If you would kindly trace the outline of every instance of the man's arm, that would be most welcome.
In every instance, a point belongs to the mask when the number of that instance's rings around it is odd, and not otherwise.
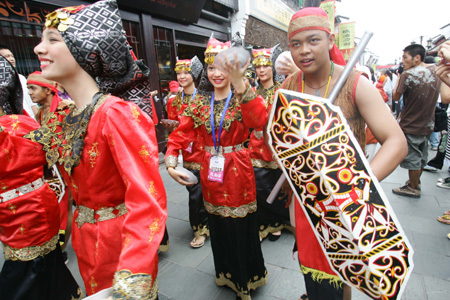
[[[400,80],[400,75],[399,75],[396,81],[395,86],[392,93],[393,93],[393,99],[394,101],[398,101],[401,97],[402,93],[398,92],[398,87]]]
[[[371,166],[374,173],[378,180],[382,180],[392,172],[404,158],[407,153],[407,145],[405,137],[401,129],[388,108],[383,101],[379,93],[373,85],[364,77],[360,77],[356,90],[356,105],[363,118],[376,138],[382,145],[372,161]]]

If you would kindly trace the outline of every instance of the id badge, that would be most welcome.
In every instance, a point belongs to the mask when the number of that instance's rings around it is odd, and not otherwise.
[[[213,155],[210,159],[210,162],[208,174],[208,179],[209,181],[213,181],[223,183],[224,172],[224,168],[225,158],[222,156]]]
[[[192,153],[193,149],[193,142],[191,142],[187,148],[185,150],[186,152],[191,153]]]

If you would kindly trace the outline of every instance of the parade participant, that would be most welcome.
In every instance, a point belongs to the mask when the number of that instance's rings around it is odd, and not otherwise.
[[[62,100],[59,96],[59,92],[56,82],[45,79],[39,71],[37,71],[30,74],[27,79],[27,86],[29,95],[33,102],[39,104],[40,108],[34,118],[41,124],[48,113],[53,112],[57,109],[68,111],[69,104],[74,103],[70,100]],[[68,256],[66,251],[64,251],[70,236],[70,233],[72,221],[72,197],[69,197],[69,191],[59,179],[54,169],[45,167],[44,170],[44,179],[48,182],[59,198],[60,194],[66,189],[62,198],[59,203],[61,215],[60,234],[60,243],[66,263],[68,262]]]
[[[230,42],[222,43],[211,37],[205,52],[206,71],[203,75],[201,84],[203,88],[179,118],[180,124],[170,137],[165,161],[169,174],[179,183],[189,185],[187,177],[175,169],[179,150],[185,149],[199,134],[204,150],[200,171],[200,176],[205,207],[207,211],[216,275],[216,285],[227,286],[234,290],[239,298],[251,300],[250,291],[267,283],[268,273],[265,267],[259,239],[256,214],[256,196],[254,176],[249,155],[242,145],[248,136],[249,128],[259,128],[268,121],[263,98],[257,95],[250,86],[244,85],[243,76],[249,62],[244,66],[240,66],[235,54],[236,63],[224,62],[225,70],[219,69],[215,57],[218,53],[230,47]],[[232,92],[230,83],[235,88]]]
[[[42,74],[46,79],[60,82],[71,96],[75,104],[67,115],[60,120],[57,114],[49,115],[46,127],[30,134],[30,138],[43,142],[50,164],[57,163],[77,205],[72,230],[72,244],[77,255],[80,272],[89,295],[112,286],[112,295],[108,299],[157,299],[157,279],[158,261],[157,250],[163,236],[166,218],[166,196],[160,173],[154,123],[135,104],[118,98],[114,94],[126,95],[127,91],[136,93],[137,80],[148,76],[132,55],[128,47],[116,1],[100,1],[91,5],[63,8],[48,14],[40,43],[34,50],[41,63]]]
[[[269,195],[282,173],[277,164],[273,159],[272,153],[266,144],[263,134],[263,128],[261,127],[252,131],[248,148],[255,174],[257,197],[257,212],[260,238],[261,240],[268,236],[270,241],[276,241],[281,235],[281,230],[290,225],[289,218],[288,199],[287,195],[282,192],[277,195],[277,199],[270,204],[266,201]],[[258,86],[256,89],[256,93],[262,96],[264,99],[267,112],[269,113],[274,99],[274,95],[280,84],[280,82],[274,80],[275,74],[273,64],[277,57],[274,55],[273,50],[277,51],[277,46],[272,49],[256,49],[252,51],[253,57],[252,64],[255,70],[258,80]]]
[[[23,137],[31,131],[39,128],[39,124],[33,119],[22,114],[23,109],[22,90],[18,76],[13,67],[4,57],[0,55],[0,143],[2,150],[0,154],[0,237],[3,247],[5,262],[0,274],[0,299],[17,300],[31,300],[58,299],[67,300],[82,299],[84,295],[68,269],[65,265],[58,242],[58,233],[60,221],[60,213],[56,196],[43,179],[43,167],[46,163],[42,145]]]
[[[35,114],[37,113],[38,109],[37,105],[33,103],[27,92],[26,79],[22,74],[18,74],[21,83],[23,94],[23,108],[26,113],[31,117],[34,118]],[[16,67],[16,60],[14,55],[10,49],[6,46],[4,45],[0,45],[0,55],[4,56],[10,63],[15,69]]]
[[[199,182],[191,186],[185,186],[189,192],[189,216],[190,224],[194,232],[194,239],[190,242],[190,246],[194,248],[198,248],[203,246],[208,235],[209,237],[209,228],[207,218],[207,214],[203,202],[203,196],[200,181],[200,166],[203,156],[203,147],[201,141],[197,135],[196,139],[191,142],[187,148],[182,150],[183,167],[191,171],[198,178]],[[175,97],[168,101],[167,107],[168,119],[179,122],[179,116],[196,97],[197,91],[195,82],[199,81],[203,66],[199,59],[196,56],[190,60],[188,59],[177,61],[175,68],[177,75],[177,80],[183,90],[177,93]]]
[[[294,62],[301,69],[287,78],[282,87],[286,89],[323,97],[327,97],[344,69],[341,65],[345,64],[342,55],[334,44],[335,35],[331,33],[329,20],[327,14],[321,8],[309,7],[298,11],[291,19],[288,31],[289,46]],[[357,71],[353,71],[338,96],[334,104],[340,107],[351,129],[363,150],[365,142],[365,122],[369,126],[376,138],[382,145],[370,164],[376,177],[381,180],[394,170],[406,154],[407,150],[405,138],[395,120],[387,109],[379,93],[373,85]],[[297,243],[302,272],[305,278],[306,287],[309,299],[343,299],[344,295],[339,278],[331,268],[307,219],[297,200],[295,200],[295,224],[297,236]]]
[[[40,105],[40,107],[35,117],[38,123],[42,123],[46,115],[50,112],[54,112],[62,100],[59,96],[59,92],[56,82],[45,79],[39,71],[35,71],[29,75],[27,79],[27,83],[28,93],[33,102]],[[72,102],[66,101],[68,102],[64,102],[65,106],[68,106]]]

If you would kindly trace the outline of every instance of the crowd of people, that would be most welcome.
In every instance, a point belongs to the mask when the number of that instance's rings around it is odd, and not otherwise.
[[[114,0],[103,0],[90,5],[58,9],[47,16],[41,41],[34,49],[42,69],[32,73],[26,79],[16,72],[14,54],[5,46],[0,47],[0,239],[3,245],[5,263],[0,274],[0,299],[79,299],[109,289],[109,294],[101,299],[158,299],[158,252],[168,248],[166,193],[159,171],[158,148],[155,133],[155,120],[131,101],[130,91],[147,91],[148,67],[136,58],[127,43],[117,5]],[[283,232],[291,231],[296,238],[300,268],[305,278],[306,292],[300,299],[351,299],[351,290],[331,268],[307,217],[287,184],[277,192],[272,203],[267,201],[283,173],[273,156],[264,133],[277,89],[284,89],[325,98],[331,93],[344,69],[345,61],[336,46],[327,14],[321,8],[304,8],[292,16],[288,31],[289,51],[282,52],[278,44],[271,48],[253,50],[250,60],[242,60],[238,55],[239,40],[222,42],[210,37],[203,62],[196,57],[177,60],[175,67],[177,80],[170,83],[170,92],[165,101],[167,118],[160,121],[169,133],[165,155],[165,165],[170,176],[178,183],[186,186],[189,194],[189,219],[194,237],[190,243],[191,248],[201,248],[210,237],[214,263],[216,284],[234,290],[237,299],[251,300],[251,291],[268,283],[269,276],[261,249],[261,240],[276,241]],[[420,198],[420,175],[429,165],[440,169],[450,155],[445,132],[441,132],[437,165],[427,161],[430,136],[434,129],[434,114],[439,95],[442,103],[450,103],[450,41],[441,46],[439,65],[424,63],[426,50],[421,45],[410,45],[403,50],[402,69],[388,70],[375,80],[372,68],[361,66],[352,70],[334,104],[340,107],[360,147],[366,151],[374,175],[380,182],[399,165],[408,170],[409,179],[404,186],[392,190],[395,194]],[[70,237],[77,256],[78,265],[84,286],[80,288],[64,263],[63,251]],[[450,177],[439,181],[438,186],[450,188]],[[437,220],[450,225],[450,211]],[[104,22],[88,17],[101,10]]]

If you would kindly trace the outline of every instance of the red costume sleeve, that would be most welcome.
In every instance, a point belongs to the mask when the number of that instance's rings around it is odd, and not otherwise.
[[[172,96],[174,97],[170,97],[167,101],[166,107],[168,119],[178,121],[178,113],[179,115],[178,109],[176,105],[174,105],[174,101],[178,101],[177,96]]]
[[[241,109],[243,118],[243,122],[247,127],[252,128],[260,128],[264,126],[267,122],[268,118],[268,114],[266,109],[265,102],[262,96],[258,95],[252,90],[251,90],[248,96],[251,100],[246,102],[245,95],[241,105]]]
[[[180,123],[178,127],[171,133],[168,141],[167,146],[166,158],[169,156],[173,156],[177,157],[180,149],[186,149],[189,145],[191,141],[197,140],[197,134],[194,128],[194,122],[192,118],[187,116],[179,115],[179,119]]]
[[[157,249],[163,237],[167,215],[166,206],[166,196],[164,186],[159,171],[158,149],[153,122],[133,104],[121,101],[116,103],[108,110],[102,133],[107,138],[114,161],[126,186],[125,203],[128,212],[125,216],[122,233],[122,249],[114,280],[113,289],[129,286],[131,294],[139,295],[140,283],[133,284],[134,278],[153,286],[152,292],[157,290],[155,282],[157,273],[158,261]]]

